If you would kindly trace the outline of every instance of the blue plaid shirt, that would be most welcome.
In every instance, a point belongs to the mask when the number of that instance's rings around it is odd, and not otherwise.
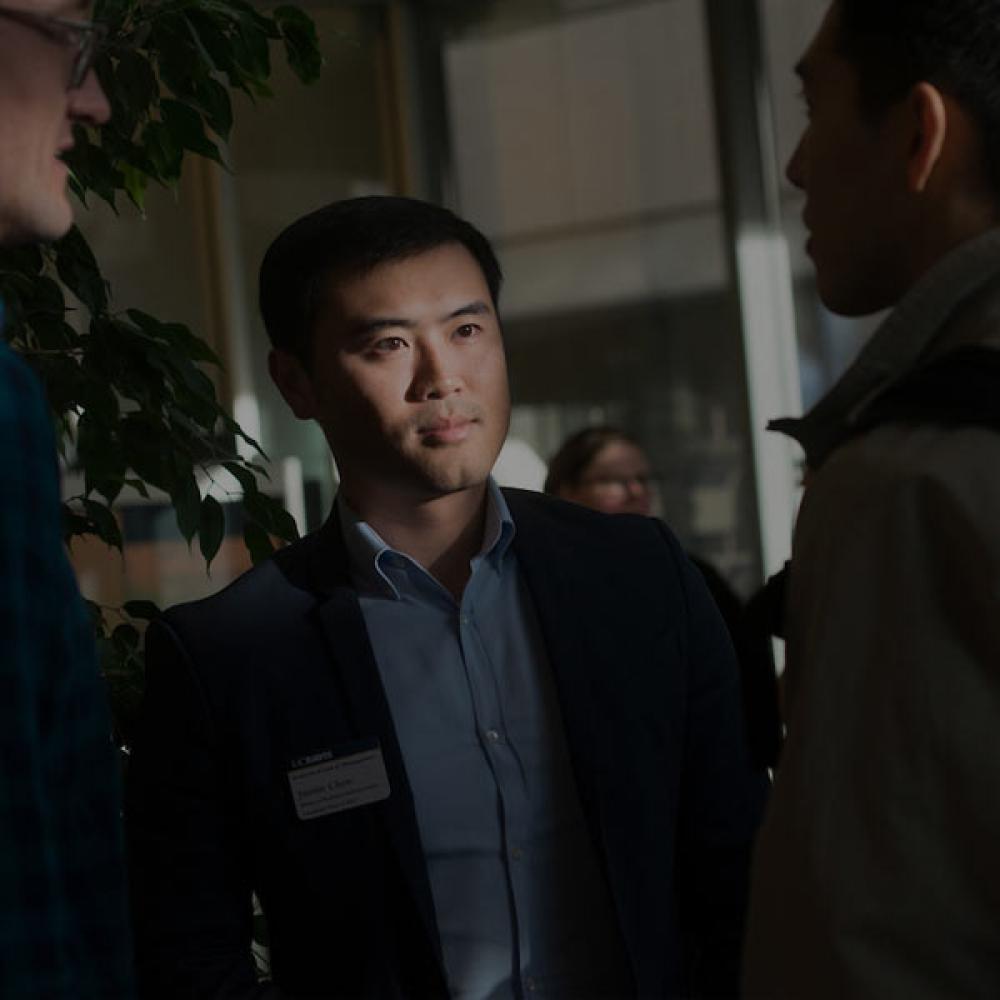
[[[131,996],[131,950],[126,911],[120,823],[119,777],[105,690],[96,665],[92,632],[62,542],[58,477],[51,420],[38,380],[4,343],[0,342],[0,997],[54,1000],[113,1000]]]

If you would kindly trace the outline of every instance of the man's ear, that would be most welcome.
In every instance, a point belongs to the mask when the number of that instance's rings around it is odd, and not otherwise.
[[[909,190],[913,193],[921,193],[926,190],[935,169],[941,160],[949,124],[949,115],[946,101],[940,90],[928,82],[920,82],[913,88],[908,98],[914,126],[914,132],[907,167],[907,178]]]
[[[317,415],[317,407],[313,385],[301,362],[295,355],[280,349],[272,349],[268,358],[268,366],[271,377],[286,402],[297,418],[303,420],[314,419]]]

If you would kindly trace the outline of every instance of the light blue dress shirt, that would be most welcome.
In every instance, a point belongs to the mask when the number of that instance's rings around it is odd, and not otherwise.
[[[413,795],[451,994],[463,1000],[504,1000],[525,997],[573,998],[626,996],[633,990],[609,891],[580,806],[567,749],[557,697],[534,608],[511,547],[515,527],[502,494],[491,479],[484,541],[460,603],[420,565],[392,549],[338,497],[338,504],[354,582],[395,725]]]

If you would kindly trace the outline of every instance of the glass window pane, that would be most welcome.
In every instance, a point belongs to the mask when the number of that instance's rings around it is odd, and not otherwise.
[[[487,19],[466,17],[445,36],[444,62],[457,208],[494,239],[508,278],[502,305],[516,407],[512,433],[548,459],[568,434],[590,423],[618,423],[637,436],[653,462],[660,485],[661,512],[691,550],[715,563],[742,591],[749,591],[759,579],[759,546],[742,348],[731,282],[721,199],[709,54],[702,5],[696,0],[607,4],[591,11],[580,4],[536,5],[533,19],[523,5],[500,1]]]

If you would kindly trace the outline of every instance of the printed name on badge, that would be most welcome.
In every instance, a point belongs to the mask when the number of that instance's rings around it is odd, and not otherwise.
[[[390,796],[390,788],[381,750],[378,746],[360,752],[288,771],[288,776],[297,815],[302,820],[309,820],[384,800]]]

